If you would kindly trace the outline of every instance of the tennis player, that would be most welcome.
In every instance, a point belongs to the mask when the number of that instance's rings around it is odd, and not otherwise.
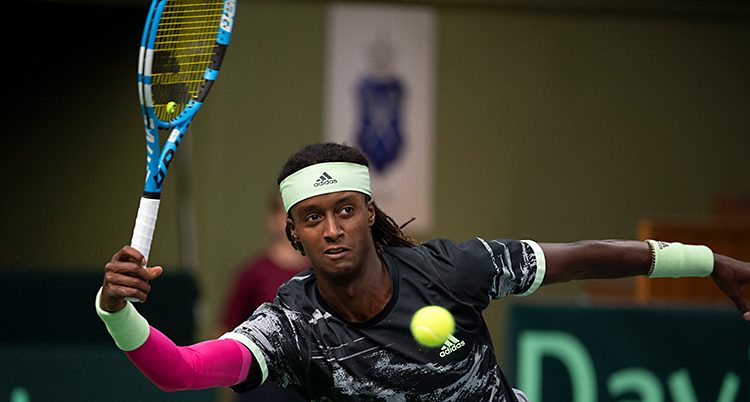
[[[308,257],[313,267],[294,277],[281,287],[273,304],[263,304],[237,328],[217,339],[180,347],[146,321],[125,298],[134,297],[145,302],[152,288],[149,282],[163,273],[160,266],[146,267],[144,258],[133,248],[123,246],[106,266],[103,285],[97,296],[96,309],[117,344],[148,378],[164,390],[193,389],[228,386],[241,393],[271,379],[311,400],[335,400],[526,401],[525,395],[509,385],[496,361],[489,332],[481,313],[492,300],[511,295],[531,295],[542,285],[592,278],[616,278],[640,275],[655,277],[711,276],[718,286],[735,304],[743,318],[750,321],[748,301],[742,299],[741,286],[750,282],[750,264],[711,252],[707,247],[650,241],[586,241],[564,244],[539,243],[529,240],[488,240],[476,238],[459,243],[438,239],[415,245],[373,201],[366,157],[351,147],[331,143],[306,146],[287,161],[278,180],[288,218],[287,234],[293,247]],[[456,333],[440,348],[425,348],[410,336],[409,325],[412,314],[425,305],[440,305],[452,312],[456,320]]]

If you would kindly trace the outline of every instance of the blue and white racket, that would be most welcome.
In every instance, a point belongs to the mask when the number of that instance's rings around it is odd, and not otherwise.
[[[130,245],[139,251],[148,259],[157,218],[161,193],[168,169],[191,121],[202,105],[216,78],[230,40],[235,14],[236,0],[153,0],[148,15],[143,33],[138,63],[138,91],[144,120],[146,136],[146,180]],[[161,145],[160,138],[166,137],[166,141]]]

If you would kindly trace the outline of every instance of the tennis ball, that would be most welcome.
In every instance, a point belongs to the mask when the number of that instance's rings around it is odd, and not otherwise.
[[[176,109],[176,102],[172,101],[171,101],[166,104],[166,109],[167,113],[171,114],[175,113]]]
[[[449,336],[453,334],[455,327],[455,322],[453,317],[448,310],[439,306],[434,305],[421,308],[413,315],[410,326],[413,337],[422,345],[432,348],[442,345]]]

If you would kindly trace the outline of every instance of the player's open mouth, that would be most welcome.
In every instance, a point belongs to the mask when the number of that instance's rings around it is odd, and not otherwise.
[[[342,254],[347,251],[348,251],[348,249],[340,247],[336,248],[331,248],[324,250],[324,254],[331,256],[338,256]]]

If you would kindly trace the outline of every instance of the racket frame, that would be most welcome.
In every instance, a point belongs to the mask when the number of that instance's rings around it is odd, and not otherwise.
[[[236,0],[224,0],[221,19],[217,27],[216,42],[213,56],[203,75],[204,80],[196,97],[188,101],[183,109],[174,119],[167,121],[160,120],[155,113],[151,87],[152,81],[152,67],[154,55],[154,47],[160,19],[168,0],[152,0],[142,35],[138,63],[138,91],[140,106],[144,121],[146,144],[146,178],[130,245],[143,254],[148,259],[156,223],[162,190],[169,166],[184,135],[193,118],[202,105],[216,78],[231,36],[236,8]],[[159,130],[169,131],[169,136],[161,146]]]

